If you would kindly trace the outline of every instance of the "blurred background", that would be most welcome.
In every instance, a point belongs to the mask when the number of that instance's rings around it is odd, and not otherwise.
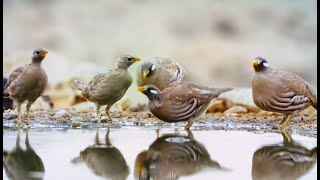
[[[223,1],[215,0],[186,0],[182,1],[162,0],[104,0],[4,0],[4,30],[4,72],[3,76],[7,77],[15,68],[30,62],[30,58],[34,49],[41,47],[49,50],[49,54],[43,64],[49,79],[49,84],[45,93],[53,98],[55,107],[70,107],[76,103],[79,93],[73,90],[69,85],[71,80],[76,79],[88,82],[95,74],[103,72],[113,67],[118,56],[122,54],[129,54],[145,59],[156,56],[169,57],[179,62],[185,69],[189,80],[204,85],[216,87],[225,87],[250,88],[253,69],[251,63],[254,58],[258,56],[264,57],[273,68],[294,72],[309,82],[313,87],[317,88],[316,78],[317,48],[317,15],[316,0],[275,0],[265,1],[247,0],[235,1],[227,0]],[[133,83],[128,94],[122,99],[129,99],[131,103],[146,102],[146,97],[135,90],[135,83]],[[134,77],[137,63],[129,69]]]

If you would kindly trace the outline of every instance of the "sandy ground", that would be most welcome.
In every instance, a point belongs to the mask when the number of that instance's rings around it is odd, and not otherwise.
[[[98,125],[94,109],[92,108],[87,110],[77,111],[74,109],[40,110],[32,111],[30,116],[31,120],[29,127],[34,128],[46,127],[51,128],[86,128],[109,127],[116,128],[136,126],[150,128],[162,127],[183,128],[186,124],[186,122],[172,123],[166,123],[156,118],[149,112],[112,111],[111,110],[111,115],[114,119],[114,123],[110,123],[109,120],[104,112],[102,114],[102,124]],[[279,131],[272,128],[281,120],[282,116],[274,115],[258,115],[253,113],[237,114],[224,115],[221,113],[208,113],[196,120],[190,130],[239,130],[252,131],[260,133]],[[283,129],[298,134],[311,137],[317,137],[317,117],[305,114],[294,117],[292,121]],[[17,123],[16,112],[8,110],[3,113],[3,124],[4,128],[8,128],[17,127]],[[22,119],[25,120],[26,116],[24,112]]]

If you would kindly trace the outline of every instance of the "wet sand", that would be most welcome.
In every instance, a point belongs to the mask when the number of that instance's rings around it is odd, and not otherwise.
[[[97,122],[94,109],[91,108],[87,110],[77,111],[73,109],[39,110],[30,112],[30,128],[85,128],[110,127],[114,128],[129,127],[147,127],[173,128],[183,129],[187,122],[170,123],[166,123],[156,118],[149,112],[112,111],[111,115],[114,121],[111,123],[103,111],[102,115],[100,126]],[[238,130],[262,133],[280,131],[273,128],[273,127],[278,124],[282,117],[281,115],[260,115],[252,113],[238,114],[224,115],[221,113],[208,113],[196,120],[190,130]],[[302,115],[296,116],[285,126],[283,130],[289,131],[300,135],[317,138],[317,116]],[[10,128],[17,127],[17,118],[6,119],[4,118],[3,123],[4,128]],[[24,112],[21,119],[26,120],[26,114]],[[4,111],[4,117],[9,113],[9,111]]]

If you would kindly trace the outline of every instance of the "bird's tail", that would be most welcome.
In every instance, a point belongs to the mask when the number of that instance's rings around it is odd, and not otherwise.
[[[86,84],[78,81],[76,80],[72,82],[71,85],[73,87],[77,89],[82,91],[86,86]]]
[[[225,92],[227,92],[233,90],[233,88],[210,88],[210,90],[215,96],[216,97],[217,97],[221,94]]]

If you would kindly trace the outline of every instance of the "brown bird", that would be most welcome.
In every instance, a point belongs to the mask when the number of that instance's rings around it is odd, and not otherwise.
[[[129,55],[126,55],[119,58],[117,63],[117,67],[111,70],[106,73],[99,73],[87,84],[77,81],[72,82],[71,85],[75,88],[82,91],[82,96],[88,100],[96,104],[96,111],[98,119],[98,123],[101,123],[100,118],[100,107],[107,104],[106,111],[112,123],[112,118],[109,111],[112,105],[122,98],[132,83],[132,78],[127,69],[134,63],[141,60],[140,59]]]
[[[163,121],[167,122],[171,122],[188,121],[188,123],[185,127],[185,129],[189,129],[192,125],[195,118],[203,114],[206,110],[208,106],[213,98],[217,98],[221,93],[226,92],[232,90],[232,88],[211,88],[203,86],[198,85],[194,83],[184,81],[186,82],[184,82],[175,86],[169,87],[160,92],[160,91],[156,86],[152,85],[147,85],[138,87],[137,90],[141,92],[146,95],[149,99],[149,110],[158,118]]]
[[[47,74],[41,66],[43,60],[48,52],[49,51],[39,48],[33,51],[32,60],[31,64],[25,65],[18,68],[13,71],[10,75],[6,85],[5,86],[5,90],[3,94],[3,98],[11,98],[17,104],[18,112],[19,126],[21,123],[21,105],[24,101],[28,101],[26,108],[27,110],[27,124],[29,124],[29,113],[31,105],[37,100],[37,98],[41,96],[45,90],[47,83]]]
[[[262,147],[255,151],[253,156],[252,163],[252,180],[294,180],[304,175],[313,168],[316,163],[317,159],[317,147],[310,150],[305,147],[294,142],[290,135],[286,132],[282,132],[283,140],[283,144],[273,144]]]
[[[115,147],[111,143],[109,137],[110,131],[108,127],[105,139],[105,143],[100,143],[99,138],[99,129],[97,130],[94,145],[88,147],[84,150],[80,152],[80,156],[73,159],[72,163],[78,164],[84,162],[91,171],[95,174],[99,176],[104,177],[108,179],[120,180],[124,180],[129,176],[130,171],[125,159],[120,151]]]
[[[221,167],[219,163],[211,159],[210,155],[206,148],[200,143],[196,140],[195,140],[191,131],[187,131],[188,135],[170,134],[166,134],[159,137],[149,146],[149,149],[138,154],[135,161],[134,172],[135,179],[142,180],[154,179],[161,180],[173,180],[178,179],[182,176],[189,176],[197,173],[207,168],[212,169],[228,170],[225,167]]]
[[[175,84],[182,82],[186,74],[185,70],[182,67],[182,66],[173,60],[168,58],[155,57],[145,61],[138,67],[137,72],[137,85],[140,86],[151,84],[154,85],[161,91],[166,88]]]
[[[300,77],[292,73],[283,71],[278,71],[271,68],[266,60],[260,57],[258,57],[253,61],[254,73],[252,80],[252,93],[254,102],[260,109],[268,111],[276,112],[284,114],[283,120],[279,123],[279,127],[280,126],[284,125],[291,120],[294,115],[298,112],[310,106],[311,105],[315,108],[317,108],[317,97],[316,93],[312,87],[304,80]]]

